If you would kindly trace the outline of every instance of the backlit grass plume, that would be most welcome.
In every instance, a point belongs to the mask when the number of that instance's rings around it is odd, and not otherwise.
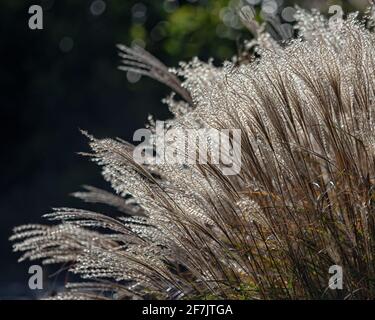
[[[342,21],[328,22],[320,13],[299,11],[297,18],[298,37],[286,43],[277,43],[264,31],[257,31],[257,39],[249,44],[257,56],[242,63],[227,62],[220,68],[197,59],[181,64],[177,70],[170,70],[143,49],[120,46],[124,69],[148,75],[161,81],[176,93],[165,100],[175,117],[167,122],[167,128],[241,128],[241,173],[226,177],[216,165],[140,165],[133,160],[133,146],[118,139],[96,139],[88,134],[92,151],[89,156],[101,166],[104,179],[110,183],[116,194],[90,187],[74,195],[87,202],[108,204],[119,210],[118,218],[79,209],[62,208],[44,217],[58,223],[54,225],[29,225],[17,227],[13,236],[14,250],[23,253],[22,259],[41,260],[45,263],[69,263],[71,271],[90,282],[71,283],[58,297],[64,299],[125,299],[144,298],[167,299],[211,298],[226,299],[284,299],[375,298],[375,35],[371,32],[372,20],[370,15],[360,20],[354,13]],[[329,285],[329,270],[332,265],[342,266],[344,274],[342,290],[330,290]]]

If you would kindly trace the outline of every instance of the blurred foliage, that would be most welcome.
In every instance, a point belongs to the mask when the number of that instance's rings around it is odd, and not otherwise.
[[[140,2],[134,2],[130,7],[132,25],[129,30],[130,43],[145,44],[148,50],[154,53],[161,53],[161,56],[176,63],[180,60],[187,60],[194,56],[198,55],[205,59],[212,57],[223,60],[236,53],[236,45],[233,41],[234,37],[227,36],[232,31],[227,28],[220,29],[221,24],[220,11],[229,4],[229,0],[171,1],[159,1],[145,0]],[[111,4],[109,7],[110,11],[119,9]]]
[[[352,0],[348,1],[332,0],[327,1],[319,0],[312,1],[302,0],[205,0],[176,1],[178,0],[150,1],[145,0],[141,2],[147,9],[147,17],[157,17],[159,21],[155,26],[154,19],[134,19],[140,4],[136,3],[133,7],[133,24],[130,30],[133,41],[145,43],[150,51],[159,51],[160,49],[174,61],[190,59],[194,56],[200,56],[204,59],[212,57],[221,61],[231,58],[237,51],[239,45],[244,38],[251,37],[244,29],[237,14],[240,6],[256,3],[257,17],[261,23],[261,17],[260,13],[264,5],[270,2],[277,3],[279,16],[284,7],[297,5],[307,8],[317,7],[326,13],[331,5],[340,5],[347,11],[364,8],[368,0]]]

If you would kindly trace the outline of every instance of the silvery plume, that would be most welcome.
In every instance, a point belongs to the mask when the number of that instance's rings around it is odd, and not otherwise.
[[[42,225],[27,225],[15,228],[13,238],[15,251],[23,253],[20,260],[40,260],[45,264],[64,264],[70,266],[69,272],[79,275],[83,280],[76,283],[68,283],[65,290],[57,295],[55,299],[283,299],[375,299],[375,36],[373,32],[373,9],[360,19],[357,13],[349,14],[345,20],[329,21],[317,11],[297,11],[296,38],[281,42],[274,41],[263,26],[257,27],[256,38],[246,46],[253,53],[247,60],[226,62],[220,67],[195,59],[170,70],[142,48],[119,46],[123,62],[121,69],[150,76],[170,87],[174,93],[164,100],[175,117],[166,122],[166,130],[213,128],[218,130],[236,128],[241,130],[241,172],[231,176],[224,175],[219,165],[198,163],[185,165],[162,163],[138,164],[133,157],[134,146],[119,139],[97,139],[87,133],[92,151],[88,156],[101,167],[104,179],[110,183],[114,193],[88,186],[74,195],[88,203],[108,204],[118,211],[118,217],[80,209],[62,208],[44,216],[56,224]],[[344,271],[343,290],[329,290],[329,270],[332,265],[341,266]],[[153,120],[150,120],[151,144],[158,139]]]

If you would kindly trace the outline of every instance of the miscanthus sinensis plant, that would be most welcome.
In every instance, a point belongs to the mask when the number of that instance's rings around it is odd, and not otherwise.
[[[120,46],[123,68],[156,78],[170,87],[176,93],[165,100],[175,117],[167,122],[167,128],[241,128],[241,173],[225,177],[216,165],[191,164],[183,166],[169,165],[140,165],[133,160],[133,146],[118,139],[96,139],[88,134],[92,153],[87,155],[101,166],[103,175],[115,191],[115,195],[89,186],[74,195],[87,202],[108,204],[118,209],[119,215],[116,219],[104,214],[78,209],[62,208],[44,217],[58,223],[54,225],[25,225],[14,229],[14,250],[23,254],[21,259],[41,260],[46,264],[68,264],[69,271],[87,280],[66,284],[66,290],[57,296],[62,299],[124,299],[145,298],[168,299],[210,298],[241,299],[286,299],[375,298],[375,37],[371,15],[360,19],[353,13],[342,21],[330,23],[320,13],[299,11],[297,25],[298,37],[285,43],[278,43],[262,28],[258,29],[255,40],[247,45],[256,53],[253,58],[227,62],[221,68],[195,59],[171,71],[143,49]],[[344,273],[343,290],[328,289],[329,269],[332,265],[342,266]]]

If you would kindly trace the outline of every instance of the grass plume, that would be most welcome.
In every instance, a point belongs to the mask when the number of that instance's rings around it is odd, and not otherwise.
[[[282,45],[272,40],[265,31],[257,35],[256,52],[260,57],[247,64],[226,63],[219,68],[195,59],[176,70],[169,70],[143,50],[120,47],[127,69],[147,74],[165,83],[185,100],[177,100],[172,96],[165,100],[175,117],[168,122],[169,128],[239,128],[242,132],[242,168],[239,175],[227,177],[214,165],[191,165],[187,166],[159,165],[141,166],[133,161],[132,146],[118,139],[96,139],[90,136],[91,159],[101,165],[103,177],[111,184],[117,195],[91,187],[75,195],[87,202],[106,203],[118,209],[118,218],[83,210],[63,208],[45,216],[50,220],[59,222],[55,226],[29,225],[16,228],[13,236],[14,250],[23,253],[22,259],[41,260],[45,263],[69,263],[71,272],[91,281],[68,285],[66,291],[59,294],[61,299],[106,299],[114,297],[121,299],[144,298],[169,299],[194,298],[247,299],[375,299],[375,56],[375,36],[354,13],[343,21],[329,23],[321,14],[298,11],[298,38]],[[341,265],[344,271],[344,290],[328,289],[329,269],[333,265]]]

